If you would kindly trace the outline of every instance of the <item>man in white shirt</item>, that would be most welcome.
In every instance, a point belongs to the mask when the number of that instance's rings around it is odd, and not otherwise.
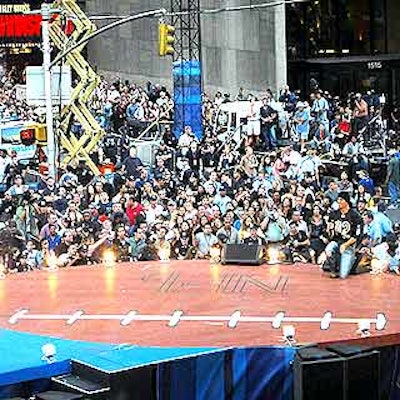
[[[154,196],[150,198],[150,202],[149,205],[145,208],[146,222],[149,225],[153,225],[156,221],[158,217],[162,215],[164,211],[163,207],[159,204],[157,204],[157,197]]]
[[[195,245],[197,249],[197,258],[205,258],[210,255],[210,251],[211,247],[218,243],[218,239],[212,232],[211,224],[205,224],[202,232],[196,234],[195,239]]]
[[[251,146],[257,142],[259,138],[261,129],[260,118],[260,107],[256,105],[256,101],[253,96],[250,101],[249,109],[247,119],[247,146]]]
[[[190,126],[185,126],[184,131],[180,137],[179,138],[178,143],[178,147],[188,149],[193,141],[196,141],[196,139],[194,135]]]

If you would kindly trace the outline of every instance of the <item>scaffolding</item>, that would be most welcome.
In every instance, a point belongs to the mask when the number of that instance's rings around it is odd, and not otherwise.
[[[99,84],[100,78],[81,53],[86,45],[82,45],[65,56],[66,63],[71,67],[78,77],[79,81],[73,90],[69,104],[64,107],[60,116],[60,122],[57,132],[60,145],[67,151],[67,156],[63,159],[61,167],[83,159],[93,173],[99,175],[98,166],[92,160],[90,155],[96,148],[104,135],[103,130],[90,111],[87,105],[93,92]],[[55,46],[62,52],[94,32],[97,28],[87,17],[74,0],[58,0],[55,5],[64,11],[54,19],[50,26],[50,37]],[[75,118],[81,125],[84,132],[78,137],[70,131]]]

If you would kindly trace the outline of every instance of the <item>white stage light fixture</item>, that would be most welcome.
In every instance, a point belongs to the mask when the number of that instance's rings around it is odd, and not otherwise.
[[[366,320],[360,320],[358,323],[358,330],[357,332],[362,336],[360,337],[366,338],[371,336],[370,330],[371,326],[371,322],[372,321],[364,319]]]
[[[327,330],[329,329],[332,318],[332,313],[330,312],[326,312],[323,317],[321,321],[320,328],[322,330]]]
[[[384,313],[378,313],[377,316],[375,326],[376,330],[381,331],[379,330],[384,330],[386,325],[387,321],[386,317]]]
[[[291,347],[296,344],[295,337],[295,327],[292,325],[286,325],[282,327],[283,337],[284,341],[287,345]]]
[[[281,325],[285,315],[285,312],[281,311],[276,314],[272,322],[272,327],[275,329],[280,329],[281,327]]]
[[[43,345],[41,349],[42,351],[42,358],[40,358],[44,361],[47,361],[48,363],[52,363],[56,361],[55,357],[56,353],[56,348],[53,344],[49,343],[44,345]]]

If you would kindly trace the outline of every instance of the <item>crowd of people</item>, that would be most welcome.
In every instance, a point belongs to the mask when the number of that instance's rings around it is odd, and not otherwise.
[[[400,250],[396,226],[387,215],[387,209],[397,209],[400,181],[400,157],[395,147],[389,150],[389,158],[382,182],[374,182],[370,175],[370,160],[365,149],[371,134],[371,120],[382,120],[382,97],[372,92],[351,95],[343,100],[317,89],[307,99],[285,87],[276,97],[269,89],[259,98],[240,89],[235,99],[218,92],[214,97],[203,95],[203,114],[204,130],[201,141],[188,125],[177,139],[167,124],[162,133],[163,139],[155,152],[153,165],[144,165],[132,140],[155,120],[173,120],[173,100],[164,86],[148,84],[144,87],[117,79],[111,83],[103,79],[91,102],[91,110],[107,133],[93,158],[100,164],[101,176],[93,176],[83,162],[60,169],[57,182],[42,169],[35,188],[25,182],[28,172],[15,153],[0,152],[0,178],[6,187],[0,203],[0,233],[2,274],[39,269],[50,269],[102,263],[168,259],[219,259],[225,244],[265,245],[265,257],[269,258],[271,249],[276,249],[281,262],[319,264],[332,278],[365,272],[399,272]],[[220,141],[215,122],[219,105],[233,100],[248,103],[247,127],[239,141]],[[5,78],[0,89],[0,110],[2,118],[35,119],[41,114],[16,100],[10,79]],[[327,154],[345,159],[344,166],[334,175],[322,160]],[[78,135],[81,127],[75,123],[72,128]],[[278,145],[286,138],[284,147]]]

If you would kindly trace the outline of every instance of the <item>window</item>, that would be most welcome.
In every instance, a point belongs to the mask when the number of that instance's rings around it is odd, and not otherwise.
[[[288,55],[289,59],[325,57],[338,57],[380,54],[387,52],[387,2],[392,0],[320,0],[302,4],[290,5],[287,9]]]

